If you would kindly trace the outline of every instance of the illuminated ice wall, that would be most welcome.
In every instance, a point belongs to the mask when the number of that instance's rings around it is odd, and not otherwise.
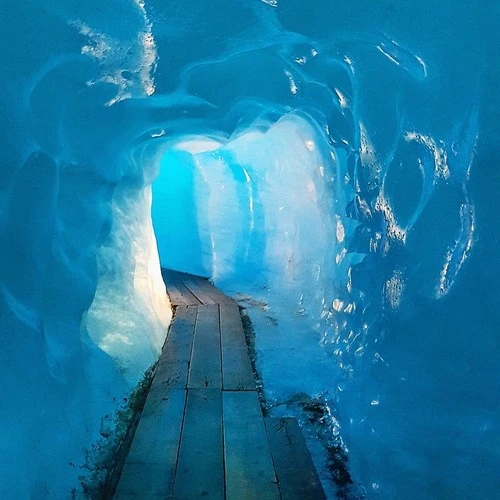
[[[244,307],[253,325],[257,367],[270,413],[293,414],[301,419],[323,483],[331,498],[493,498],[499,486],[498,378],[498,225],[495,202],[499,177],[496,164],[499,153],[496,36],[500,11],[493,2],[465,2],[250,0],[177,2],[164,0],[52,1],[35,0],[0,4],[2,42],[0,84],[1,155],[0,182],[0,399],[0,491],[2,498],[66,498],[79,491],[85,457],[122,401],[158,356],[172,314],[160,274],[160,265],[209,277]]]

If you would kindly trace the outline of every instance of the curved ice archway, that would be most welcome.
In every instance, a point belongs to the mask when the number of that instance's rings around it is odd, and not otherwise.
[[[2,385],[3,470],[18,498],[48,491],[63,498],[76,481],[86,448],[102,433],[119,400],[157,355],[168,318],[157,314],[165,305],[150,217],[151,188],[168,143],[194,136],[222,138],[224,162],[200,151],[193,156],[218,175],[208,177],[208,189],[227,182],[231,196],[210,198],[210,189],[198,199],[210,207],[202,215],[207,232],[201,240],[199,226],[190,232],[200,240],[200,269],[226,285],[251,312],[257,331],[267,332],[258,339],[268,398],[276,407],[299,389],[323,398],[337,446],[344,439],[350,452],[349,462],[355,481],[371,495],[403,496],[419,482],[413,468],[430,471],[431,483],[467,491],[464,477],[478,477],[478,470],[465,470],[451,436],[458,428],[473,457],[496,456],[486,444],[495,421],[459,366],[475,366],[474,380],[488,393],[488,330],[472,342],[465,336],[423,338],[416,329],[406,336],[390,326],[399,313],[411,316],[423,303],[445,315],[448,309],[433,302],[437,297],[454,304],[453,294],[472,248],[478,226],[469,184],[480,125],[478,101],[489,102],[479,84],[478,60],[486,56],[488,21],[473,13],[473,3],[408,4],[402,13],[397,5],[339,3],[335,9],[322,0],[301,10],[299,2],[183,2],[138,1],[36,2],[3,2],[0,8],[5,42],[1,55],[2,160],[0,201],[1,279]],[[320,203],[289,203],[280,188],[290,187],[290,198],[307,190],[314,169],[301,170],[295,179],[277,175],[275,186],[261,180],[277,170],[269,160],[289,158],[290,146],[307,156],[303,136],[272,146],[265,139],[291,138],[289,131],[276,131],[278,121],[292,112],[301,115],[328,151],[321,156],[340,169],[329,192],[338,198]],[[282,236],[299,216],[298,228],[321,232],[317,214],[324,210],[331,246],[318,258],[310,241],[298,248]],[[397,416],[408,411],[407,397],[428,402],[431,414],[454,421],[456,428],[439,427],[444,447],[427,450],[415,429],[432,438],[433,423],[421,407],[411,409],[403,422]],[[269,218],[250,224],[249,209],[221,216],[217,207],[250,200]],[[244,291],[233,270],[240,267],[258,280]],[[254,195],[242,189],[235,171],[247,167]],[[243,148],[252,144],[248,130],[268,154],[263,158]],[[428,400],[427,387],[437,390],[450,409]],[[478,398],[478,411],[464,411],[461,401]],[[238,238],[220,239],[229,223],[237,228]],[[436,451],[445,453],[450,462],[431,461]],[[451,374],[440,372],[441,359],[448,359]],[[290,207],[283,219],[277,218],[281,205]],[[466,36],[475,22],[485,28]],[[325,189],[325,184],[313,182],[313,192]],[[426,331],[435,332],[434,322],[428,321]],[[472,296],[462,309],[478,303]],[[257,237],[248,246],[247,232]]]

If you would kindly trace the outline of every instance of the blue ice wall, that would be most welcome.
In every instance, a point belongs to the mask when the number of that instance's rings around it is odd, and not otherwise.
[[[96,12],[96,3],[32,2],[0,4],[2,39],[0,89],[1,150],[0,189],[0,331],[3,340],[0,358],[1,498],[70,498],[72,489],[80,489],[79,476],[88,474],[86,457],[93,457],[93,444],[111,429],[115,410],[158,355],[168,319],[160,313],[161,285],[157,291],[146,268],[159,267],[155,245],[153,255],[146,246],[154,240],[149,216],[150,200],[147,195],[149,169],[137,166],[126,150],[145,129],[140,113],[109,106],[122,95],[147,96],[151,68],[148,23],[139,5],[108,3]],[[127,344],[143,354],[124,355]],[[119,8],[122,27],[116,26],[113,13]],[[169,312],[163,287],[163,311]],[[119,288],[109,300],[113,287]],[[127,219],[120,214],[131,211]]]
[[[139,277],[157,258],[150,229],[149,190],[153,182],[153,221],[162,265],[209,276],[247,308],[255,327],[257,362],[272,413],[292,412],[307,422],[306,398],[322,402],[324,427],[308,426],[309,443],[329,495],[350,498],[494,498],[498,487],[499,436],[498,289],[498,223],[495,191],[498,187],[498,55],[499,7],[493,2],[465,2],[246,0],[198,2],[120,0],[32,2],[1,3],[0,144],[0,332],[2,336],[0,371],[1,426],[0,491],[5,498],[64,496],[77,484],[85,453],[100,433],[103,418],[117,409],[113,399],[121,396],[157,352],[160,337],[113,330],[133,308],[135,325],[149,317],[152,332],[160,322],[144,297],[158,298]],[[120,338],[135,339],[143,354],[138,361]],[[334,460],[318,446],[318,435],[338,453]]]

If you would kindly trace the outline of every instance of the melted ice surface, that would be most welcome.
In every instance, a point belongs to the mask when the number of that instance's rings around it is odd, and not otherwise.
[[[1,442],[0,494],[6,498],[67,498],[78,484],[87,451],[108,429],[116,408],[159,354],[171,313],[159,271],[161,265],[207,276],[241,303],[254,325],[257,366],[271,413],[299,416],[325,487],[331,497],[406,498],[495,497],[498,458],[498,272],[495,237],[499,230],[495,197],[498,99],[495,68],[498,7],[484,2],[409,2],[262,0],[168,2],[157,0],[1,2],[2,25],[0,218]],[[328,456],[322,444],[337,452]]]

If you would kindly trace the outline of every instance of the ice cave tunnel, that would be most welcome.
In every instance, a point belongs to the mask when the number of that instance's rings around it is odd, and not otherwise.
[[[22,0],[0,3],[2,45],[0,83],[1,160],[0,165],[0,497],[5,499],[44,498],[105,498],[99,488],[108,473],[133,412],[131,403],[160,354],[174,312],[161,275],[161,267],[207,278],[241,308],[262,401],[269,415],[298,420],[327,498],[494,499],[499,488],[499,318],[498,212],[495,190],[499,188],[498,43],[500,11],[495,2],[442,1],[250,0],[180,2],[176,0]]]

